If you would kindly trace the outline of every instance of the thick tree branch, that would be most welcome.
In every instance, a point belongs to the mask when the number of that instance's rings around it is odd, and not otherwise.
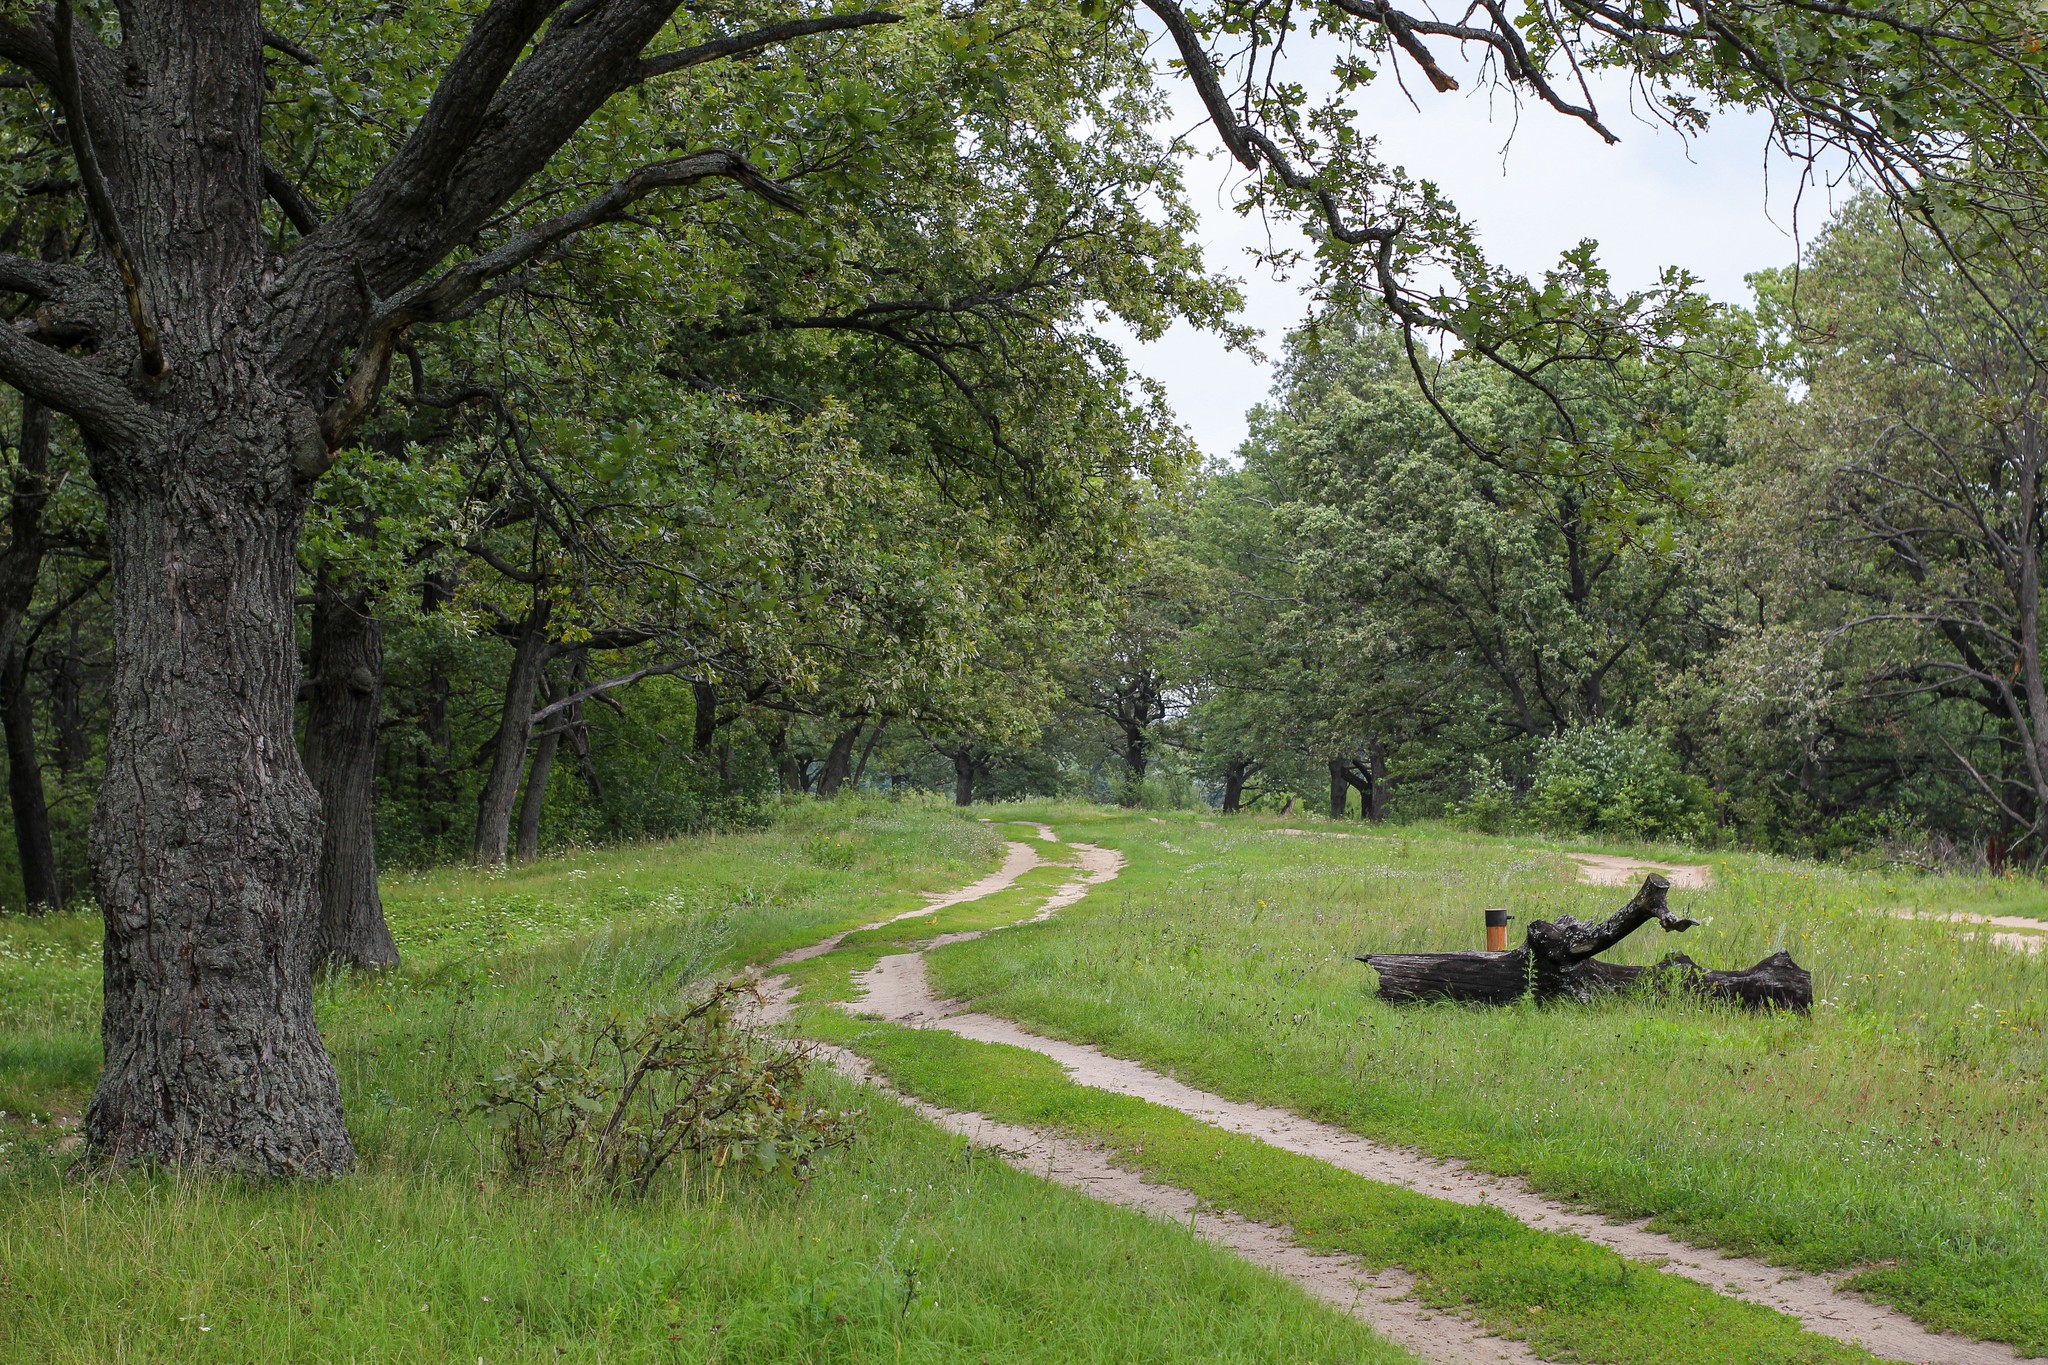
[[[263,43],[265,47],[278,52],[309,68],[318,68],[321,64],[319,57],[303,46],[266,27],[263,33]]]
[[[533,712],[530,718],[531,723],[537,726],[551,716],[615,689],[627,686],[649,677],[673,674],[697,665],[701,660],[676,661],[650,666],[591,685],[569,695],[553,701]]]
[[[80,268],[59,262],[48,262],[10,254],[0,254],[0,291],[21,294],[41,300],[52,300],[69,287],[82,283],[87,276]]]
[[[464,551],[479,559],[504,577],[527,586],[538,586],[547,582],[547,576],[539,572],[523,569],[506,560],[484,542],[472,541],[460,546]]]
[[[275,291],[300,300],[292,326],[275,332],[276,364],[309,385],[321,382],[350,342],[363,334],[362,319],[376,297],[398,296],[475,235],[638,71],[642,55],[675,15],[678,0],[614,0],[558,6],[550,0],[496,0],[444,78],[426,119],[398,155],[313,238],[293,249]],[[550,13],[557,17],[522,61],[517,51]],[[370,297],[356,285],[366,279]]]
[[[55,40],[59,98],[89,212],[103,244],[111,254],[121,281],[138,343],[142,373],[154,381],[168,370],[154,314],[143,289],[137,260],[116,211],[105,177],[92,147],[77,67],[71,0],[58,0],[55,9]]]
[[[54,90],[59,80],[56,48],[50,30],[39,14],[26,21],[0,22],[0,58],[18,66],[46,88]]]
[[[264,190],[303,237],[312,235],[322,223],[322,217],[316,205],[274,162],[265,156],[262,172]]]
[[[0,380],[55,409],[70,415],[89,438],[111,445],[131,445],[145,442],[155,430],[155,418],[149,409],[104,375],[76,359],[29,339],[12,327],[0,326]]]
[[[563,0],[495,0],[477,20],[465,42],[441,78],[429,107],[411,136],[377,179],[392,178],[400,202],[415,205],[444,190],[444,178],[451,173],[488,122],[496,95],[542,25]]]
[[[563,241],[587,229],[619,219],[630,206],[652,193],[713,178],[730,179],[778,207],[797,210],[801,201],[738,154],[724,149],[709,149],[642,168],[586,204],[534,226],[491,251],[456,265],[437,279],[385,303],[374,313],[345,389],[322,415],[322,430],[332,453],[375,401],[398,341],[415,325],[456,320],[466,316],[487,299],[486,285],[518,270]]]

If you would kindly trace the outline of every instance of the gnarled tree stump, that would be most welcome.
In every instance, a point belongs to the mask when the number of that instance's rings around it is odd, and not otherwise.
[[[1602,963],[1595,956],[1653,920],[1667,932],[1682,932],[1698,922],[1674,915],[1667,906],[1669,880],[1651,873],[1631,901],[1603,922],[1585,923],[1570,917],[1530,923],[1523,945],[1510,951],[1360,955],[1359,959],[1378,971],[1380,997],[1397,1003],[1441,999],[1493,1004],[1510,1004],[1532,994],[1538,1002],[1561,998],[1588,1000],[1597,995],[1640,988],[1689,992],[1754,1008],[1810,1009],[1813,997],[1811,976],[1782,951],[1745,970],[1707,971],[1679,952],[1648,968]]]

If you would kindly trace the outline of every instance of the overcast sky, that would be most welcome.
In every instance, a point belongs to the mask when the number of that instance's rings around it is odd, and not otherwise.
[[[1364,95],[1361,129],[1380,135],[1382,158],[1438,184],[1476,227],[1491,258],[1523,272],[1541,272],[1578,241],[1592,237],[1619,290],[1648,286],[1666,264],[1690,269],[1717,300],[1747,303],[1746,274],[1795,259],[1795,231],[1810,238],[1840,194],[1823,183],[1802,188],[1799,172],[1769,152],[1766,124],[1757,116],[1719,115],[1708,133],[1689,141],[1632,113],[1624,86],[1594,87],[1604,121],[1622,140],[1611,147],[1584,125],[1535,106],[1516,111],[1490,99],[1478,80],[1446,59],[1471,93],[1437,94],[1408,72],[1419,112],[1389,80]],[[1179,416],[1207,456],[1231,456],[1244,436],[1246,411],[1269,395],[1271,366],[1227,350],[1214,338],[1181,325],[1149,346],[1126,342],[1136,368],[1163,384]],[[1186,173],[1210,267],[1240,278],[1247,298],[1244,320],[1262,332],[1262,350],[1270,357],[1307,308],[1297,282],[1274,281],[1246,252],[1266,240],[1263,224],[1238,217],[1228,206],[1239,167],[1222,156],[1191,156]],[[1176,93],[1175,118],[1161,133],[1196,131],[1191,140],[1202,150],[1218,146],[1182,81],[1169,73],[1162,78]]]

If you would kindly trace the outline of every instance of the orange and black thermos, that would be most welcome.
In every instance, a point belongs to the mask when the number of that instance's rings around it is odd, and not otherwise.
[[[1507,950],[1507,927],[1512,917],[1505,909],[1488,909],[1484,912],[1485,921],[1486,951],[1498,952]]]

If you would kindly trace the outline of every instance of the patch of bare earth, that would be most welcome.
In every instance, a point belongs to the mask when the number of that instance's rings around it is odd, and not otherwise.
[[[1704,865],[1662,863],[1612,855],[1572,853],[1567,856],[1578,865],[1578,879],[1585,884],[1608,886],[1634,886],[1646,873],[1657,872],[1666,876],[1675,889],[1704,889],[1711,885],[1710,868]]]
[[[1452,1365],[1517,1365],[1539,1359],[1520,1344],[1491,1336],[1466,1321],[1430,1311],[1409,1298],[1414,1279],[1395,1269],[1369,1274],[1347,1257],[1314,1253],[1294,1243],[1284,1231],[1204,1207],[1196,1196],[1175,1186],[1146,1182],[1139,1174],[1116,1167],[1100,1149],[1025,1127],[998,1122],[976,1113],[942,1109],[896,1092],[854,1053],[832,1047],[823,1054],[835,1068],[898,1099],[935,1124],[995,1153],[1017,1169],[1081,1192],[1097,1200],[1159,1217],[1293,1282],[1424,1359]]]
[[[1901,909],[1890,912],[1895,918],[1993,927],[1988,939],[1998,946],[2030,954],[2042,952],[2048,945],[2048,921],[2021,916],[1980,914],[1965,912],[1932,912]],[[1979,936],[1975,933],[1963,934],[1964,939],[1974,939]]]

